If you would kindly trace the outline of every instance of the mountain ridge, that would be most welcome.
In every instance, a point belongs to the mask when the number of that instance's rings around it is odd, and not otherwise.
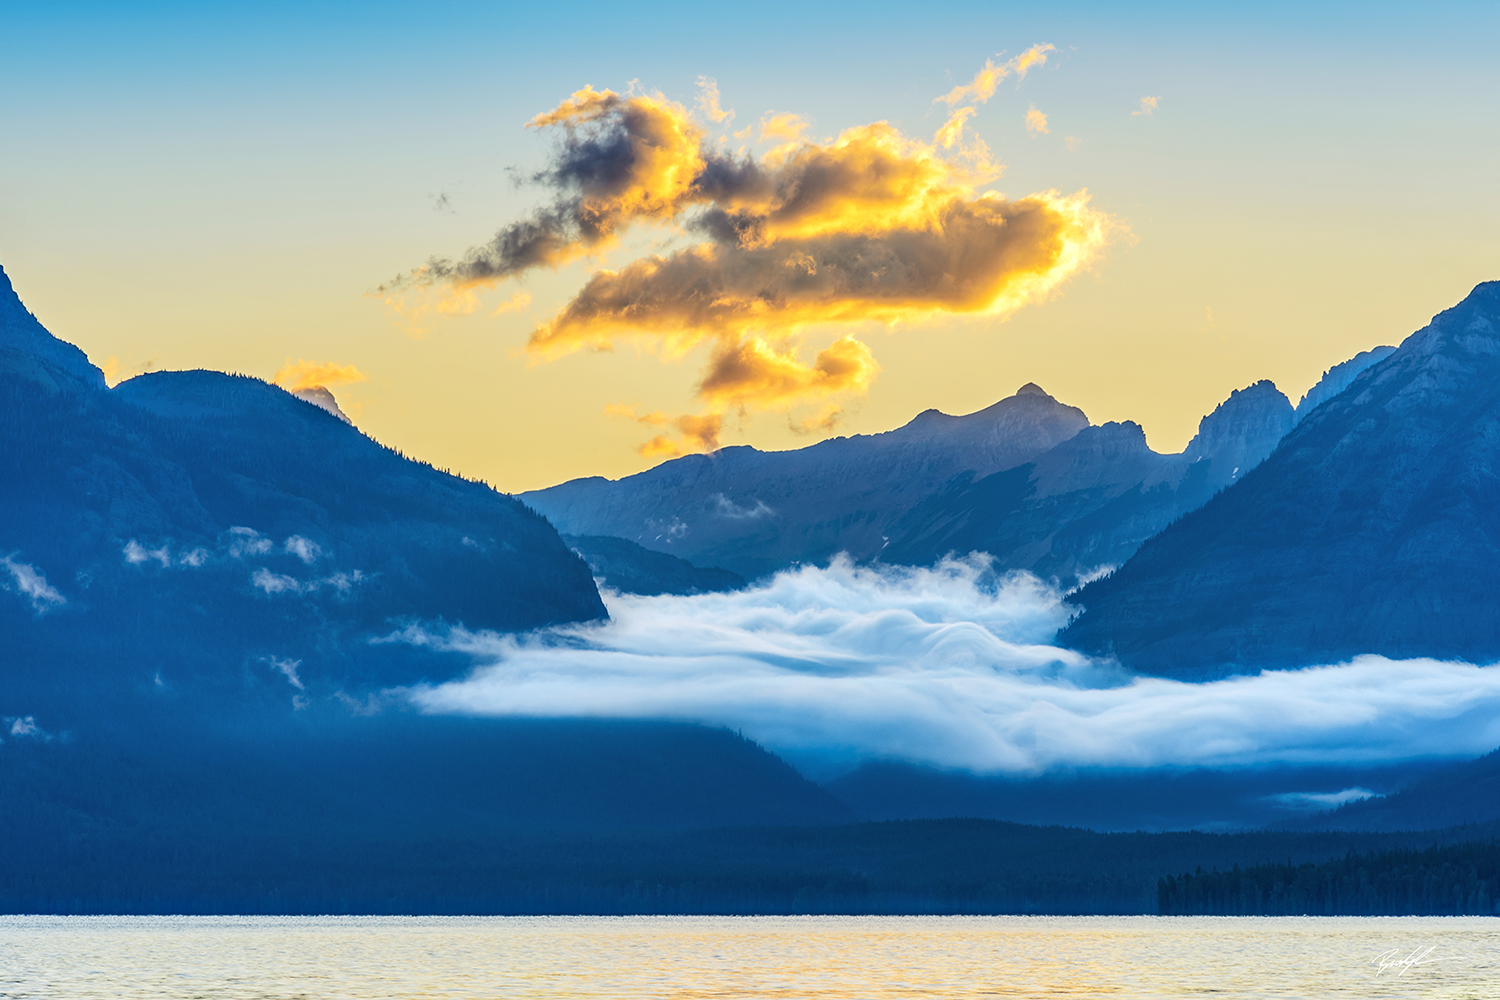
[[[746,446],[729,446],[708,455],[685,456],[617,481],[589,477],[518,495],[570,535],[616,536],[702,564],[718,565],[751,579],[798,563],[826,561],[841,550],[863,560],[875,556],[885,544],[885,531],[899,513],[969,468],[992,470],[1012,465],[1072,436],[1089,423],[1081,410],[1064,405],[1029,383],[1025,390],[974,413],[955,417],[926,410],[895,431],[830,439],[802,449],[768,453]]]
[[[1492,612],[1493,594],[1500,591],[1500,379],[1500,282],[1485,282],[1300,420],[1265,462],[1207,503],[1151,539],[1119,570],[1075,595],[1084,612],[1059,635],[1060,642],[1097,655],[1114,655],[1132,669],[1203,677],[1263,667],[1335,662],[1359,653],[1491,661],[1500,656],[1500,626]]]

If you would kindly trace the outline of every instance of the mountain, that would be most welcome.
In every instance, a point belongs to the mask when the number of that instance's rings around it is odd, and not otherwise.
[[[481,719],[424,716],[412,710],[401,689],[468,673],[470,657],[432,648],[411,628],[511,631],[602,619],[606,614],[588,566],[535,510],[483,484],[448,475],[384,447],[323,408],[256,379],[208,371],[158,372],[109,388],[80,351],[51,337],[18,302],[7,280],[0,301],[0,542],[0,796],[9,817],[0,832],[0,871],[44,893],[85,858],[102,866],[78,891],[98,894],[122,872],[134,872],[142,892],[171,880],[176,851],[197,852],[207,867],[265,849],[246,877],[251,882],[325,844],[402,844],[409,857],[453,837],[496,836],[505,830],[664,828],[848,821],[854,814],[773,754],[725,730],[654,721]]]
[[[563,540],[583,557],[602,586],[621,593],[654,596],[666,594],[682,595],[739,590],[748,582],[736,573],[717,567],[700,567],[670,554],[653,551],[625,539],[606,536],[568,536]]]
[[[699,562],[720,564],[749,577],[847,552],[857,560],[928,566],[950,553],[986,552],[995,557],[996,569],[1025,569],[1069,586],[1127,560],[1145,540],[1232,483],[1268,456],[1299,418],[1291,403],[1270,381],[1260,381],[1233,393],[1200,423],[1198,432],[1181,455],[1158,454],[1149,448],[1140,425],[1128,422],[1091,426],[1081,411],[1058,402],[1034,384],[978,413],[955,418],[930,409],[894,432],[836,439],[803,449],[768,453],[742,447],[678,459],[624,480],[585,479],[522,495],[566,532],[619,538]],[[1329,370],[1303,401],[1326,397],[1383,356],[1378,347]]]
[[[306,388],[293,390],[292,395],[307,402],[319,407],[347,424],[352,424],[352,420],[345,413],[339,405],[333,393],[324,386],[314,386]]]
[[[868,762],[823,786],[859,814],[875,821],[967,817],[1046,825],[1055,824],[1105,831],[1156,830],[1241,830],[1271,826],[1278,829],[1435,829],[1475,820],[1470,817],[1500,820],[1500,798],[1446,810],[1428,807],[1437,796],[1413,804],[1398,822],[1372,822],[1365,826],[1328,826],[1326,817],[1385,799],[1372,798],[1329,814],[1330,805],[1352,795],[1385,795],[1451,772],[1452,764],[1423,760],[1373,765],[1366,763],[1278,765],[1222,769],[1181,767],[1063,769],[1035,775],[989,775],[925,767],[890,760]]]
[[[1216,489],[1229,485],[1265,459],[1295,423],[1295,411],[1286,397],[1268,380],[1262,380],[1242,390],[1236,390],[1200,422],[1199,430],[1182,454],[1182,459],[1189,464],[1207,461],[1212,464],[1205,481]]]
[[[1327,400],[1339,394],[1350,385],[1357,376],[1367,368],[1389,356],[1397,348],[1389,346],[1380,346],[1361,352],[1352,358],[1328,369],[1317,383],[1300,400],[1295,409],[1298,422]]]
[[[206,371],[160,372],[134,378],[111,390],[78,349],[52,338],[18,302],[7,279],[0,306],[0,476],[0,628],[7,638],[0,668],[5,687],[0,713],[73,715],[84,702],[139,685],[225,691],[242,687],[244,672],[278,674],[277,663],[296,663],[287,693],[303,696],[371,683],[406,682],[459,669],[459,664],[428,654],[419,667],[404,651],[369,644],[407,622],[427,619],[504,632],[605,616],[589,570],[542,517],[513,498],[403,457],[315,406],[257,379]]]
[[[1083,411],[1059,402],[1031,383],[1013,395],[975,413],[955,417],[929,409],[899,429],[879,434],[836,438],[793,451],[763,452],[745,445],[668,461],[648,471],[616,481],[594,477],[520,495],[566,534],[618,537],[704,565],[721,566],[750,579],[799,563],[824,562],[842,550],[863,561],[879,555],[895,522],[915,504],[966,471],[983,476],[1030,460],[1089,426]]]
[[[1410,783],[1390,794],[1348,803],[1332,811],[1282,826],[1296,829],[1381,831],[1386,830],[1428,830],[1472,824],[1493,823],[1500,819],[1500,749],[1479,758],[1454,765]]]
[[[1292,404],[1267,380],[1236,391],[1201,421],[1198,432],[1181,455],[1162,455],[1148,448],[1142,427],[1130,421],[1089,427],[1031,461],[987,477],[960,476],[946,488],[918,504],[895,524],[883,559],[894,563],[928,565],[948,553],[989,552],[1001,568],[1026,569],[1069,585],[1099,568],[1121,564],[1145,541],[1176,518],[1195,508],[1264,458],[1293,424]]]
[[[105,379],[102,371],[91,363],[84,352],[75,346],[53,337],[22,303],[4,269],[0,266],[0,348],[7,348],[29,357],[39,359],[60,370],[72,378],[91,388],[105,388]],[[20,363],[13,358],[10,363],[14,365]]]
[[[1152,538],[1119,570],[1075,595],[1083,613],[1060,634],[1061,642],[1145,672],[1190,677],[1337,661],[1365,652],[1397,657],[1431,656],[1485,663],[1500,659],[1500,617],[1493,612],[1500,585],[1500,281],[1481,285],[1305,416],[1268,459],[1207,503]]]

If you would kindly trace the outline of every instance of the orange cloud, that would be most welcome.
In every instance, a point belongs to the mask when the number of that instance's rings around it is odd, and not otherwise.
[[[534,329],[527,346],[532,355],[550,359],[584,349],[609,350],[623,337],[670,360],[703,347],[708,359],[697,389],[706,413],[656,421],[678,431],[649,441],[642,454],[717,445],[724,411],[790,410],[807,403],[836,407],[833,397],[864,394],[880,369],[866,344],[843,335],[805,364],[795,346],[808,327],[869,322],[895,323],[957,313],[1002,316],[1045,297],[1090,263],[1123,227],[1089,205],[1088,194],[1048,191],[1013,200],[981,188],[1000,175],[982,142],[961,140],[973,107],[957,108],[929,143],[907,137],[886,121],[846,129],[832,140],[808,141],[805,120],[785,113],[762,119],[761,137],[784,142],[763,156],[732,154],[708,140],[683,107],[657,95],[619,95],[586,87],[529,125],[557,129],[560,141],[553,162],[535,178],[556,190],[554,202],[454,261],[432,261],[401,279],[407,287],[440,284],[459,299],[503,278],[600,250],[633,223],[669,224],[698,242],[595,271],[570,301]],[[1019,76],[1044,61],[1053,47],[1042,44],[991,70]],[[981,81],[968,87],[982,101],[994,88]],[[1027,123],[1046,130],[1046,116],[1033,108]],[[808,429],[832,425],[829,416],[807,418]]]
[[[1014,74],[1020,82],[1031,68],[1045,63],[1049,53],[1055,51],[1055,46],[1048,44],[1036,44],[1019,55],[1001,64],[996,64],[993,59],[989,59],[971,82],[954,88],[946,94],[935,99],[934,103],[942,102],[951,105],[985,103],[996,91],[1000,82]]]
[[[714,78],[699,76],[696,81],[700,91],[696,103],[699,110],[705,119],[715,124],[722,124],[734,118],[734,111],[722,109],[721,98],[717,83]]]
[[[518,311],[527,307],[531,301],[531,294],[524,292],[517,292],[490,312],[490,316],[495,317],[508,313]]]
[[[643,414],[637,414],[634,406],[627,404],[608,404],[603,411],[606,416],[624,417],[649,426],[664,426],[671,422],[670,418],[659,411]]]
[[[879,368],[867,346],[853,337],[845,336],[819,353],[811,366],[804,365],[797,359],[795,350],[778,351],[759,337],[721,345],[713,354],[707,372],[699,385],[699,395],[714,410],[736,407],[778,408],[838,393],[864,393]]]
[[[665,435],[658,435],[638,447],[637,451],[645,458],[674,457],[694,451],[717,451],[722,430],[722,416],[718,414],[684,415],[670,421],[682,436],[678,440]]]
[[[817,413],[798,421],[789,421],[790,430],[797,434],[826,433],[835,429],[842,420],[843,414],[842,408],[836,404],[828,403]]]
[[[1010,61],[1013,70],[1019,79],[1024,79],[1031,67],[1044,64],[1047,58],[1047,54],[1056,50],[1052,44],[1040,44],[1033,46]]]
[[[531,335],[530,350],[550,357],[586,347],[607,348],[618,333],[646,338],[676,357],[705,341],[754,330],[788,331],[818,323],[913,320],[945,313],[1004,314],[1043,297],[1093,259],[1112,234],[1112,220],[1089,207],[1086,192],[1065,198],[1051,191],[1010,202],[996,195],[967,199],[955,194],[931,206],[931,223],[867,232],[857,227],[820,233],[814,219],[804,227],[814,234],[751,243],[708,243],[668,255],[642,258],[617,271],[598,271],[563,310]]]
[[[477,293],[496,282],[493,280],[465,285],[446,285],[439,288],[429,287],[436,279],[429,277],[429,266],[415,269],[411,276],[418,281],[418,287],[411,287],[398,294],[382,288],[375,293],[384,305],[404,322],[405,332],[415,337],[420,337],[428,332],[427,319],[434,315],[469,316],[479,309],[480,301]],[[495,315],[524,307],[530,300],[530,295],[521,291],[490,314]]]
[[[934,143],[946,149],[951,149],[961,140],[964,127],[969,118],[978,113],[974,107],[963,107],[955,110],[943,126],[938,129],[934,136]]]
[[[1151,116],[1158,107],[1160,99],[1160,96],[1149,96],[1141,98],[1138,110],[1132,112],[1132,116]]]
[[[353,365],[309,362],[300,359],[294,363],[289,359],[271,380],[277,385],[290,392],[345,383],[368,381],[367,377]]]
[[[1032,105],[1025,116],[1025,124],[1028,131],[1034,134],[1049,134],[1048,120],[1047,115]]]
[[[779,140],[783,142],[797,142],[810,127],[809,123],[799,115],[787,113],[764,117],[760,124],[759,137],[760,141]]]

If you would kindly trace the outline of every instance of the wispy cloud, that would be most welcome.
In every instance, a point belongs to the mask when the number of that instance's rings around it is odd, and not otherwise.
[[[934,142],[945,149],[951,149],[962,142],[964,128],[968,120],[978,112],[972,107],[964,107],[956,109],[934,135]]]
[[[259,555],[271,551],[272,541],[254,529],[247,526],[232,526],[227,533],[227,555],[234,559],[241,559],[250,555]]]
[[[299,669],[302,663],[300,659],[282,658],[271,656],[262,659],[266,664],[285,678],[289,684],[300,691],[305,690],[305,686],[299,675]]]
[[[712,451],[718,449],[723,429],[723,418],[720,414],[710,413],[701,415],[686,414],[661,421],[657,426],[671,426],[679,435],[675,438],[665,434],[658,435],[640,445],[637,450],[645,458],[669,458],[696,451]],[[643,422],[655,423],[648,420]]]
[[[172,566],[172,559],[168,548],[164,546],[154,549],[147,549],[135,539],[130,539],[123,548],[122,553],[126,562],[132,565],[141,565],[149,561],[156,561],[164,568]]]
[[[50,742],[56,738],[54,734],[48,732],[38,725],[33,715],[15,717],[6,717],[0,720],[9,736],[13,739],[33,740],[39,742]]]
[[[526,292],[517,292],[504,302],[499,305],[491,311],[490,315],[494,317],[522,310],[531,304],[531,295]]]
[[[1157,109],[1160,101],[1160,96],[1148,96],[1140,99],[1139,106],[1136,111],[1131,112],[1132,116],[1152,116]]]
[[[250,581],[252,585],[269,596],[286,595],[305,595],[314,594],[326,588],[331,589],[342,596],[347,595],[366,578],[360,570],[333,573],[323,577],[301,580],[287,574],[278,573],[265,567],[259,567],[252,573]]]
[[[1049,134],[1048,119],[1047,115],[1036,108],[1035,105],[1031,105],[1024,119],[1028,132],[1035,134]]]
[[[893,757],[938,766],[1021,773],[1067,766],[1227,766],[1284,763],[1379,762],[1428,755],[1473,755],[1500,746],[1500,667],[1364,656],[1348,662],[1196,683],[1140,677],[1049,643],[1070,612],[1063,594],[1026,575],[994,579],[983,560],[971,559],[927,570],[865,569],[843,562],[785,573],[754,589],[728,594],[650,598],[608,595],[609,623],[557,629],[530,636],[408,631],[403,638],[469,653],[478,667],[467,680],[410,690],[409,698],[429,712],[545,716],[586,715],[684,719],[734,727],[797,760]]]
[[[285,552],[295,556],[306,565],[310,565],[322,557],[323,553],[322,547],[315,542],[300,535],[292,535],[286,539],[283,548]]]
[[[713,77],[698,76],[697,81],[699,92],[695,106],[706,121],[718,125],[725,125],[734,118],[736,112],[722,108],[721,97],[717,82]]]
[[[989,59],[970,83],[956,87],[934,101],[954,106],[962,104],[985,103],[993,96],[1001,82],[1013,75],[1020,81],[1024,79],[1030,69],[1045,63],[1050,53],[1056,51],[1052,44],[1036,44],[1020,54],[1004,62],[996,63],[994,59]]]
[[[46,581],[45,574],[33,565],[16,559],[16,552],[0,558],[0,567],[5,570],[8,577],[0,577],[0,589],[13,591],[29,602],[36,613],[42,614],[68,603],[63,595]]]
[[[718,516],[736,521],[755,520],[775,516],[775,511],[762,500],[756,497],[752,503],[747,502],[744,506],[738,504],[722,493],[717,493],[710,498],[715,512]]]

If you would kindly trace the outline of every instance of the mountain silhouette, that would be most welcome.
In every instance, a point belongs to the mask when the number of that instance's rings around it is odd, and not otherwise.
[[[1013,395],[975,413],[955,417],[929,409],[899,429],[878,434],[836,438],[793,451],[765,452],[743,445],[676,459],[614,482],[595,476],[520,495],[567,534],[618,537],[704,565],[721,566],[750,579],[800,563],[825,562],[841,550],[862,561],[880,555],[893,525],[910,508],[966,470],[983,476],[1025,462],[1078,433],[1089,423],[1082,411],[1059,402],[1031,383]]]
[[[1294,422],[1292,404],[1267,380],[1235,392],[1200,423],[1199,431],[1181,455],[1161,455],[1149,449],[1142,428],[1133,422],[1089,426],[1030,462],[977,480],[962,475],[943,491],[918,504],[894,526],[891,543],[882,556],[887,561],[919,565],[931,563],[949,553],[986,552],[995,557],[998,568],[1029,570],[1069,585],[1094,571],[1124,562],[1142,542],[1262,460]]]
[[[93,388],[102,388],[106,385],[103,372],[91,363],[84,352],[75,346],[54,337],[21,302],[4,268],[0,266],[0,347],[46,362],[84,385]],[[13,358],[9,364],[14,365],[21,363]]]
[[[1061,642],[1092,653],[1115,656],[1134,670],[1188,677],[1336,661],[1365,652],[1398,657],[1428,656],[1490,663],[1500,657],[1500,617],[1493,611],[1500,588],[1500,281],[1481,285],[1305,416],[1268,459],[1203,506],[1146,543],[1123,567],[1075,595],[1084,612],[1061,633]]]
[[[740,446],[672,460],[616,482],[593,476],[521,496],[570,535],[621,538],[649,550],[668,552],[697,563],[723,566],[750,579],[802,563],[823,563],[842,550],[857,560],[927,566],[950,554],[989,553],[1000,570],[1025,569],[1068,586],[1127,560],[1144,541],[1242,476],[1268,455],[1298,418],[1290,402],[1270,381],[1262,381],[1235,392],[1200,422],[1199,431],[1182,454],[1156,454],[1133,421],[1092,426],[1081,410],[1061,403],[1033,383],[984,410],[958,418],[929,409],[896,431],[835,439],[805,448],[773,453]],[[1330,370],[1308,396],[1329,392],[1380,356],[1369,351]]]

